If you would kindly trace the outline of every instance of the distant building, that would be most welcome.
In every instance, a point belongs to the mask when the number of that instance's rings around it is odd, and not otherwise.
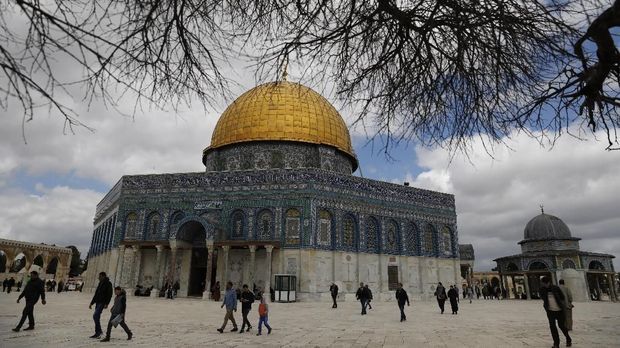
[[[468,285],[472,285],[474,269],[475,258],[474,249],[472,244],[459,244],[460,265],[461,277],[464,283]]]
[[[579,244],[580,238],[573,237],[569,228],[562,220],[555,216],[543,212],[529,221],[524,229],[524,239],[520,242],[522,253],[495,259],[502,286],[507,289],[511,298],[522,297],[523,292],[528,299],[539,299],[540,278],[545,275],[551,277],[553,284],[558,284],[559,279],[564,279],[568,287],[572,290],[573,296],[576,301],[597,300],[617,300],[617,293],[614,277],[613,255],[581,251]]]
[[[0,277],[20,279],[32,271],[37,271],[42,279],[46,279],[67,280],[69,271],[72,253],[72,249],[41,243],[35,243],[4,239],[0,239]]]

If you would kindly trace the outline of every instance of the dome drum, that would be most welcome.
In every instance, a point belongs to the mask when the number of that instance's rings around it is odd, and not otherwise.
[[[349,175],[353,172],[354,164],[348,155],[332,147],[320,145],[287,141],[256,141],[225,146],[212,150],[204,154],[203,159],[207,172],[215,172],[245,170],[288,169],[316,168]]]

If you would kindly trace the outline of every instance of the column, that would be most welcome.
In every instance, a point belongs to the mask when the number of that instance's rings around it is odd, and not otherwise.
[[[524,277],[524,282],[527,299],[527,300],[531,300],[531,296],[529,286],[529,278],[527,274],[525,274]]]
[[[173,285],[176,277],[176,265],[177,251],[177,247],[176,240],[172,241],[170,241],[170,256],[169,277],[168,281]]]
[[[132,247],[134,251],[133,259],[134,259],[132,267],[133,269],[133,274],[132,283],[129,284],[129,287],[134,287],[139,284],[139,280],[141,272],[141,250],[139,245],[134,245]]]
[[[267,279],[265,284],[265,288],[263,292],[263,297],[266,294],[265,302],[270,302],[271,300],[271,296],[270,298],[271,293],[270,290],[271,286],[272,270],[272,257],[273,245],[267,245],[265,246],[267,253]]]
[[[250,289],[253,289],[253,287],[255,283],[255,269],[256,249],[256,245],[250,245],[249,247],[250,255],[249,276],[249,285]]]
[[[119,245],[118,250],[119,248],[117,264],[117,268],[116,272],[114,276],[114,284],[117,285],[122,286],[122,278],[124,262],[124,259],[126,247],[125,245]]]
[[[223,265],[222,282],[221,284],[223,289],[224,289],[228,281],[228,276],[229,258],[229,254],[230,246],[226,245],[221,247],[221,248],[223,252]]]
[[[554,271],[549,272],[551,273],[552,284],[557,286],[558,285],[559,285],[557,278],[556,272]]]
[[[513,275],[511,275],[512,287],[512,291],[515,299],[517,299],[517,289],[515,280],[515,276]]]
[[[378,270],[379,276],[378,293],[377,300],[380,301],[380,297],[382,292],[383,292],[383,282],[384,284],[383,277],[383,264],[382,260],[383,258],[381,253],[378,254]]]
[[[164,248],[164,246],[160,244],[161,245],[156,245],[157,254],[156,255],[156,260],[155,269],[154,280],[155,284],[153,289],[151,293],[153,297],[157,297],[159,292],[158,290],[161,288],[160,276],[161,272],[161,261]]]
[[[212,276],[213,262],[214,247],[213,246],[213,240],[206,240],[207,254],[206,272],[205,281],[205,288],[203,294],[203,300],[209,300],[210,298],[211,280]]]

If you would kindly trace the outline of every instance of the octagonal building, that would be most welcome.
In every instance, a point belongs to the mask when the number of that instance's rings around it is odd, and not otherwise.
[[[324,97],[307,87],[293,82],[281,81],[260,85],[241,95],[225,110],[214,129],[210,145],[202,153],[202,161],[206,168],[206,172],[123,176],[97,206],[85,287],[95,288],[97,272],[106,271],[115,284],[130,288],[140,285],[159,289],[167,282],[180,282],[179,296],[208,296],[213,284],[230,280],[237,286],[246,284],[267,289],[274,286],[274,274],[296,275],[297,299],[302,300],[329,297],[329,284],[334,281],[346,297],[355,292],[360,281],[368,284],[378,298],[390,298],[398,281],[416,298],[431,298],[438,280],[451,285],[459,281],[458,240],[454,196],[447,194],[353,176],[359,165],[346,124],[335,108]]]

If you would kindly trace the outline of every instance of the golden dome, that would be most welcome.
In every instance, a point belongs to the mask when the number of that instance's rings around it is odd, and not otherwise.
[[[219,119],[213,133],[210,147],[205,149],[205,153],[210,150],[231,144],[254,141],[290,141],[329,145],[351,156],[354,162],[357,162],[351,145],[351,141],[346,124],[335,108],[323,97],[313,90],[300,84],[284,81],[263,84],[251,89],[238,98],[227,108]]]

